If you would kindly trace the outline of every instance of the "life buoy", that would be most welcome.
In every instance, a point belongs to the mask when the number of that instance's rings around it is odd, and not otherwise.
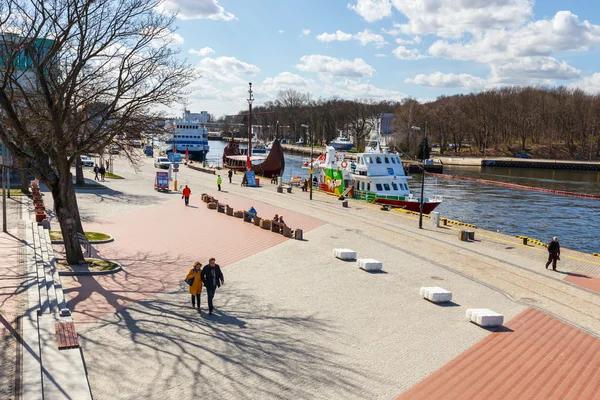
[[[347,163],[345,160],[341,162],[341,166],[342,168],[346,168],[347,167]]]

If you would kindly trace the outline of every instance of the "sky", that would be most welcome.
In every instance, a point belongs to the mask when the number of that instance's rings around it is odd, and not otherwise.
[[[439,96],[475,92],[508,85],[562,85],[581,88],[591,93],[600,92],[600,9],[594,0],[340,0],[166,0],[161,7],[168,12],[178,11],[177,28],[172,35],[172,43],[181,49],[180,55],[198,69],[203,76],[189,87],[188,108],[194,112],[205,110],[217,117],[247,109],[248,82],[252,82],[256,106],[275,99],[281,90],[291,89],[310,94],[312,99],[337,97],[347,99],[400,100],[409,97],[422,101],[433,101]]]

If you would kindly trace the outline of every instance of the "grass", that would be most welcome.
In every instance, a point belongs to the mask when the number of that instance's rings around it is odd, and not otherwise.
[[[106,172],[105,176],[106,178],[117,179],[124,179],[124,178],[118,175],[108,172]]]
[[[85,235],[89,242],[90,241],[94,241],[105,240],[110,239],[110,236],[106,234],[97,232],[85,232]],[[60,231],[54,231],[50,230],[50,236],[51,240],[63,240],[62,232]]]
[[[10,189],[10,193],[11,197],[13,195],[24,195],[24,194],[21,189]]]
[[[118,267],[118,264],[111,261],[105,260],[86,258],[85,260],[88,264],[88,269],[91,271],[107,271],[112,270]],[[67,270],[71,269],[70,266],[65,259],[61,259],[56,262],[62,267]]]

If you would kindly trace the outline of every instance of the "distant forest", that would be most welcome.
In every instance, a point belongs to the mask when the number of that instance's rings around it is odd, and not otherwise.
[[[337,98],[313,100],[310,95],[291,90],[281,91],[276,100],[254,108],[253,124],[265,126],[265,136],[274,136],[276,121],[283,128],[279,133],[296,140],[303,136],[308,143],[307,131],[300,125],[308,123],[315,142],[330,142],[341,132],[351,137],[361,151],[365,142],[377,129],[377,116],[383,113],[394,113],[393,133],[390,138],[390,145],[412,156],[417,154],[423,131],[414,131],[413,126],[424,128],[426,123],[429,144],[439,144],[440,152],[495,155],[512,155],[516,153],[526,153],[545,158],[600,159],[600,95],[590,95],[579,89],[560,87],[505,87],[472,94],[439,97],[436,101],[425,103],[409,98],[401,102],[358,100],[344,100]],[[220,118],[224,124],[248,122],[245,115],[235,121],[230,117]]]

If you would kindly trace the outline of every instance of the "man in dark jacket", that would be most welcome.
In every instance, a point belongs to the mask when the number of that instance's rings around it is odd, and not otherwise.
[[[548,244],[547,249],[548,247],[549,256],[548,260],[546,264],[546,269],[548,269],[548,267],[552,262],[552,268],[555,272],[556,270],[557,260],[559,260],[560,252],[560,247],[557,236],[556,238],[555,236],[552,241]]]
[[[224,282],[224,278],[219,265],[215,263],[215,258],[210,258],[208,265],[204,266],[201,275],[201,279],[207,291],[208,302],[209,308],[209,315],[212,315],[213,311],[213,300],[216,289],[221,286]]]

